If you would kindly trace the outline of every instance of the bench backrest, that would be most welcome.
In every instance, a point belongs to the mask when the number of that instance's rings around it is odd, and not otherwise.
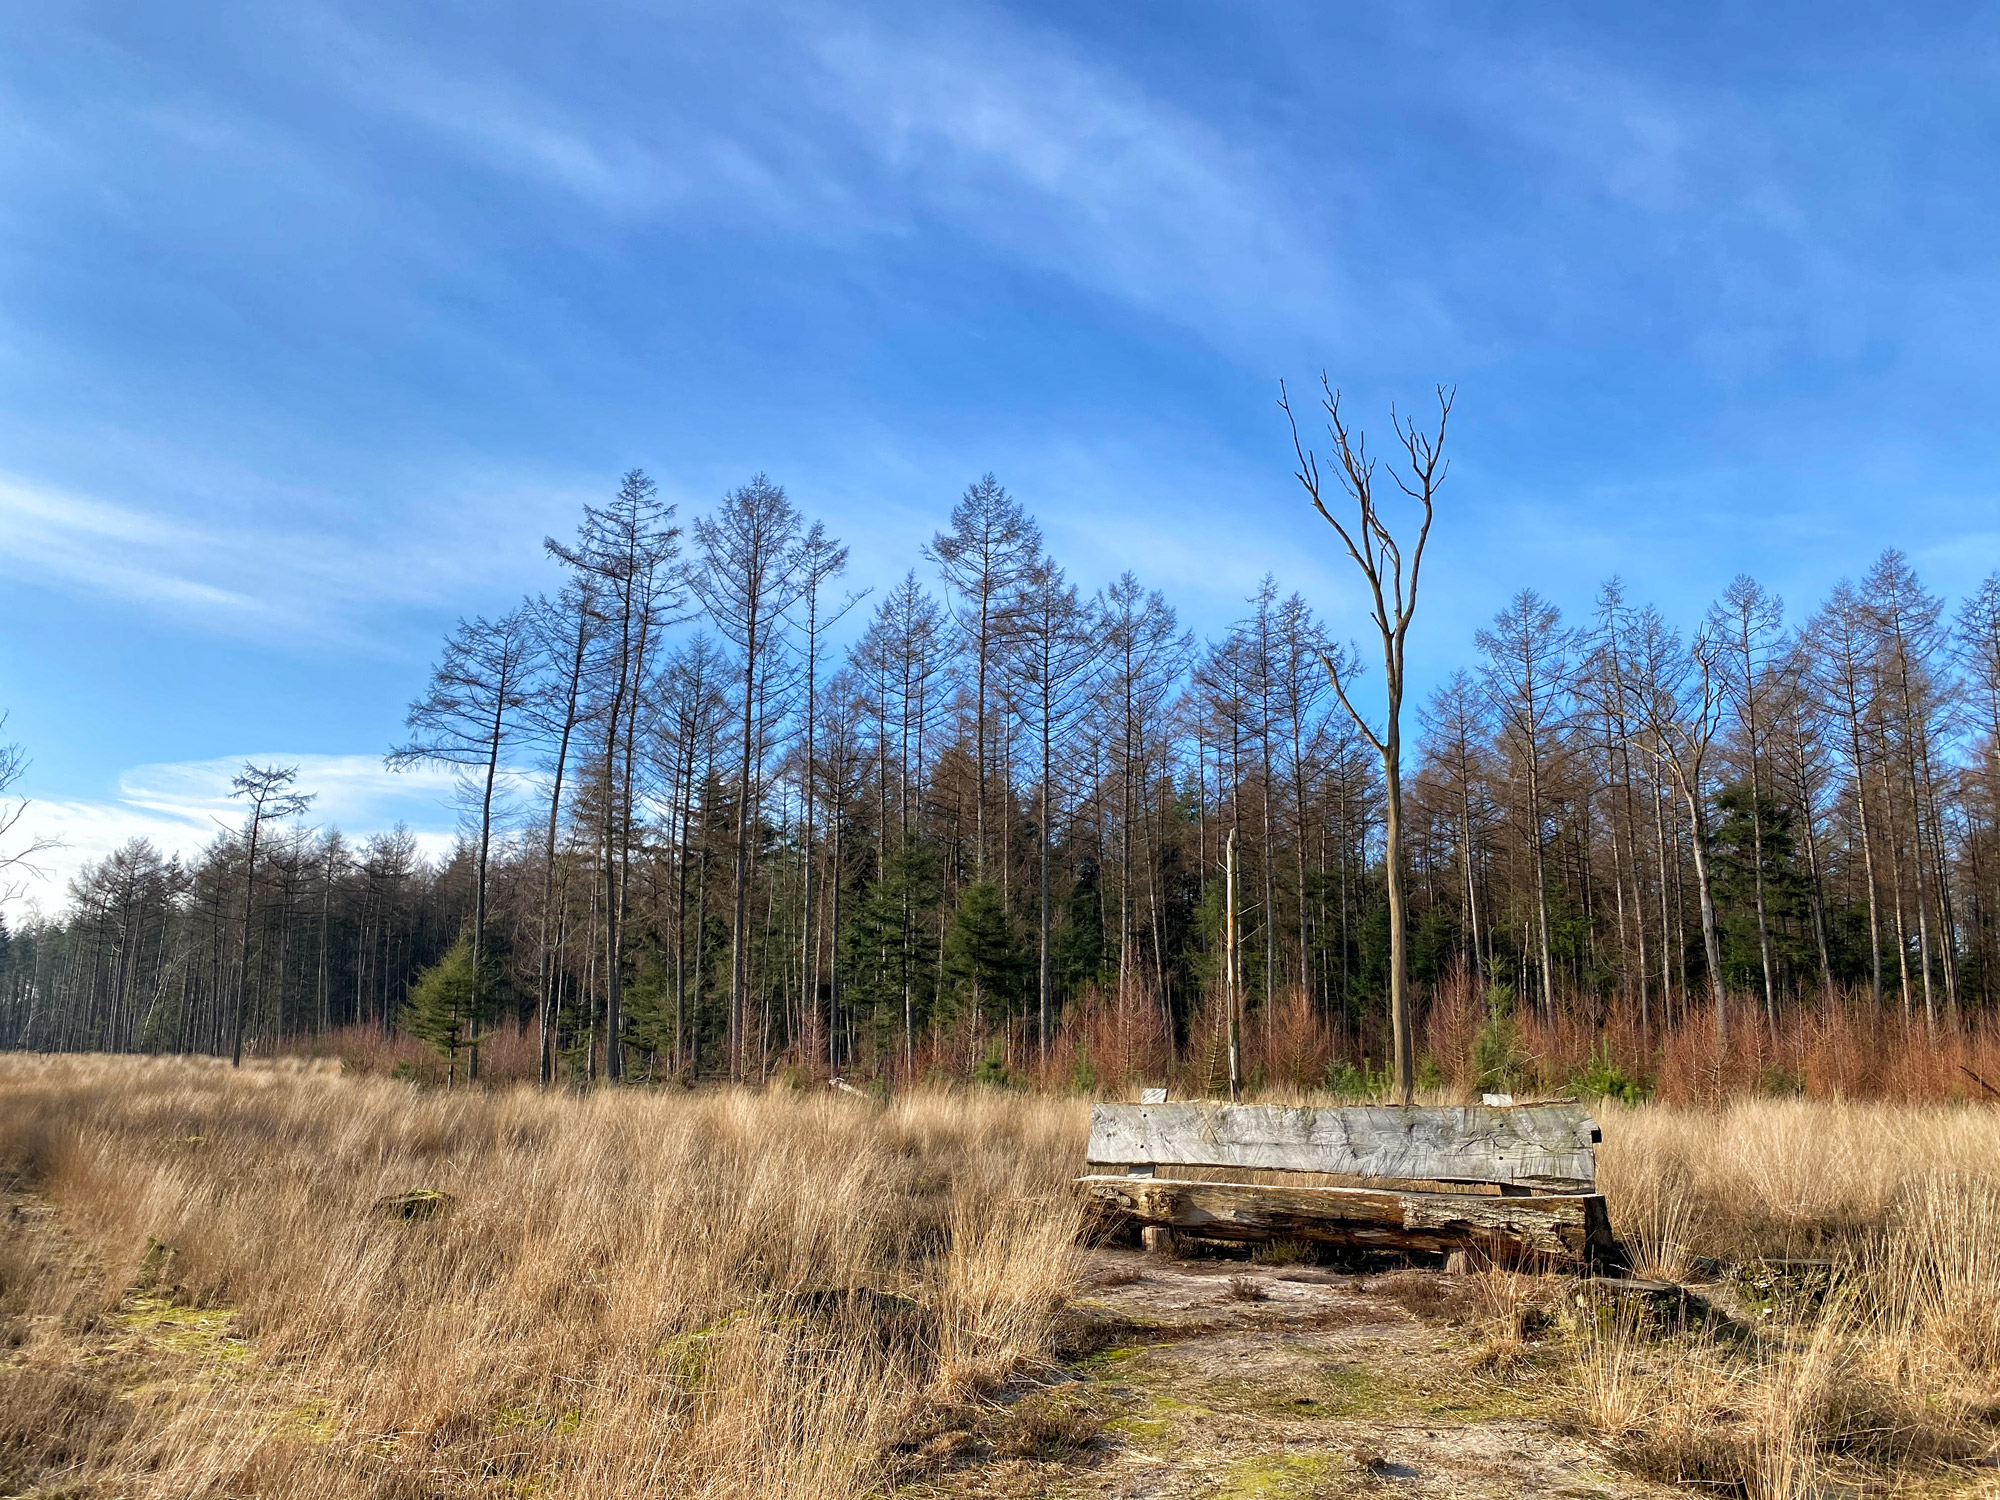
[[[1425,1107],[1318,1107],[1178,1103],[1093,1106],[1088,1159],[1092,1164],[1136,1166],[1175,1165],[1323,1173],[1370,1178],[1511,1184],[1589,1192],[1595,1187],[1595,1145],[1602,1136],[1585,1109],[1576,1105]]]

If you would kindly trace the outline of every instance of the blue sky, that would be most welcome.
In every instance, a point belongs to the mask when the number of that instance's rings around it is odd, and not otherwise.
[[[1267,569],[1353,630],[1359,601],[1293,486],[1275,384],[1329,372],[1372,427],[1443,380],[1458,385],[1454,467],[1415,651],[1427,673],[1467,658],[1472,630],[1523,583],[1579,611],[1607,573],[1685,618],[1746,569],[1802,606],[1893,543],[1954,598],[2000,562],[1994,399],[2000,395],[2000,7],[1968,6],[1453,4],[1195,6],[282,4],[51,4],[0,11],[0,706],[31,755],[32,818],[70,841],[57,872],[137,831],[183,847],[212,828],[219,777],[243,756],[299,758],[343,826],[452,826],[441,786],[389,779],[377,765],[449,622],[550,582],[538,545],[637,463],[691,514],[760,468],[852,544],[858,583],[899,576],[964,484],[990,468],[1041,517],[1056,553],[1093,586],[1129,566],[1205,630],[1226,624]]]

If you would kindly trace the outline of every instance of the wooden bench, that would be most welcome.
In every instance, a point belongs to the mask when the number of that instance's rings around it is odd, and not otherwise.
[[[1503,1263],[1578,1266],[1617,1262],[1603,1198],[1595,1192],[1595,1148],[1602,1134],[1584,1109],[1574,1104],[1422,1108],[1245,1106],[1210,1102],[1094,1106],[1086,1174],[1077,1183],[1105,1228],[1142,1228],[1149,1243],[1176,1236],[1243,1241],[1294,1239],[1365,1247],[1432,1252],[1471,1251]]]

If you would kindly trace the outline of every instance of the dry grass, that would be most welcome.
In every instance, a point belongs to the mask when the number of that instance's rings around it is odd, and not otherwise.
[[[1044,1391],[1000,1424],[981,1396],[1056,1357],[1062,1300],[1077,1287],[1077,1210],[1065,1186],[1084,1151],[1081,1103],[986,1091],[906,1094],[884,1108],[837,1093],[436,1091],[296,1061],[243,1070],[185,1060],[0,1058],[0,1171],[17,1183],[0,1249],[0,1493],[156,1496],[848,1496],[981,1445],[1014,1463],[1090,1452],[1097,1417]],[[1658,1478],[1770,1500],[1932,1482],[2000,1437],[2000,1110],[1760,1099],[1704,1110],[1604,1107],[1600,1182],[1641,1274],[1700,1281],[1732,1322],[1691,1328],[1585,1298],[1559,1277],[1407,1273],[1382,1283],[1418,1313],[1460,1325],[1478,1378],[1566,1383],[1572,1411],[1625,1465]],[[421,1187],[449,1195],[430,1217],[377,1213],[377,1200]],[[1225,1296],[1262,1290],[1246,1275]]]
[[[1627,1464],[1655,1477],[1772,1500],[1823,1494],[1836,1484],[1869,1491],[1915,1481],[1993,1450],[2000,1416],[2000,1113],[1984,1109],[1782,1101],[1743,1101],[1716,1111],[1606,1110],[1600,1182],[1641,1271],[1676,1280],[1705,1267],[1717,1302],[1737,1315],[1734,1326],[1666,1337],[1627,1312],[1598,1308],[1581,1321],[1577,1379],[1579,1414]]]
[[[1619,1235],[1647,1255],[1707,1256],[1733,1263],[1758,1257],[1852,1257],[1878,1244],[1886,1230],[1904,1221],[1936,1186],[1947,1193],[1987,1191],[2000,1184],[2000,1110],[1977,1106],[1921,1106],[1826,1102],[1800,1099],[1743,1099],[1716,1109],[1625,1108],[1605,1100],[1592,1108],[1605,1136],[1598,1155],[1599,1187],[1607,1196]]]
[[[224,1067],[178,1060],[0,1059],[0,1167],[56,1211],[63,1228],[7,1241],[39,1247],[0,1258],[0,1313],[14,1345],[0,1372],[0,1490],[40,1479],[65,1493],[161,1496],[838,1496],[878,1486],[905,1440],[936,1429],[941,1414],[1050,1356],[1060,1306],[1077,1276],[1076,1211],[1062,1184],[1075,1167],[1081,1126],[1075,1105],[996,1095],[911,1095],[883,1109],[841,1095],[439,1092],[307,1066]],[[410,1220],[372,1211],[378,1198],[422,1186],[451,1195],[444,1213]]]

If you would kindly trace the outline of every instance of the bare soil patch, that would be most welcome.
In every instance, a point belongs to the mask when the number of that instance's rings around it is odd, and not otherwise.
[[[905,1485],[905,1494],[965,1497],[1269,1497],[1292,1500],[1324,1495],[1635,1497],[1671,1494],[1670,1489],[1619,1471],[1600,1444],[1576,1433],[1556,1378],[1528,1345],[1502,1369],[1495,1365],[1474,1279],[1434,1271],[1358,1272],[1312,1266],[1268,1266],[1237,1260],[1169,1260],[1120,1249],[1094,1250],[1074,1310],[1110,1341],[1067,1366],[1062,1379],[1010,1392],[984,1427],[932,1439],[933,1471]],[[1051,1409],[1072,1414],[1066,1444],[1035,1452],[1020,1435],[1048,1425]]]

